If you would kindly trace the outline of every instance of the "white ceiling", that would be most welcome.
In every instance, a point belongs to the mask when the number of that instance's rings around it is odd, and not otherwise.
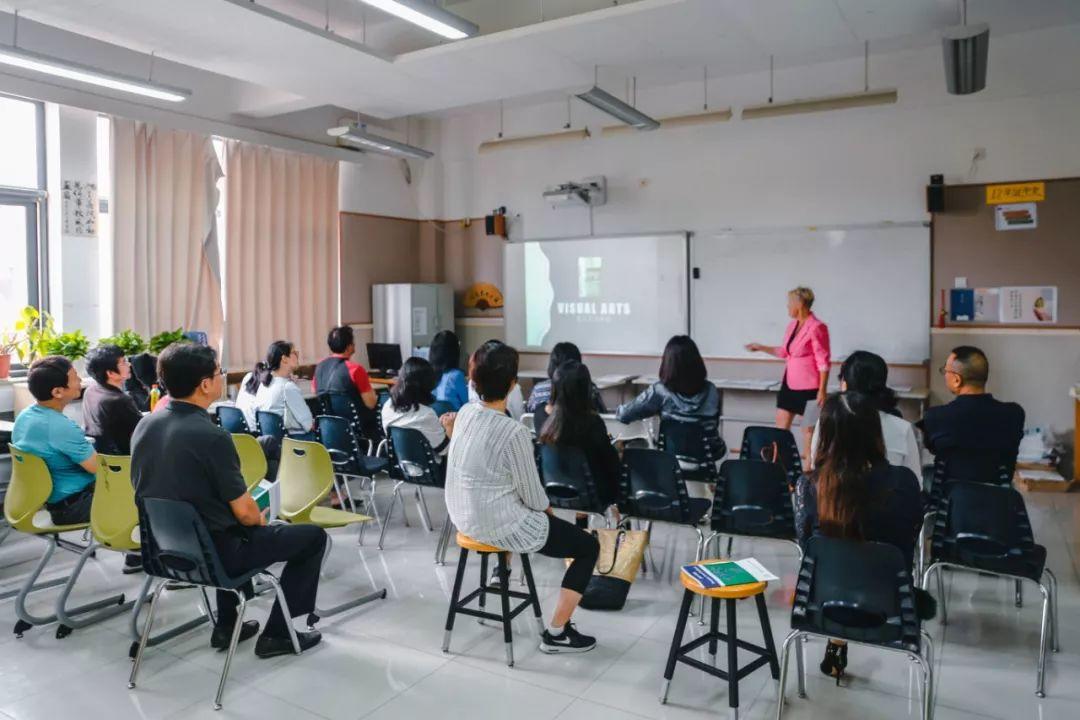
[[[638,75],[640,84],[669,82],[676,77],[697,77],[706,63],[711,76],[733,75],[767,67],[771,54],[779,67],[861,55],[863,40],[870,40],[872,52],[936,44],[940,29],[958,22],[957,0],[637,0],[613,5],[611,0],[543,0],[546,22],[539,22],[540,0],[449,0],[447,8],[480,24],[482,35],[456,43],[437,43],[430,35],[351,0],[331,0],[331,35],[298,28],[296,21],[325,26],[325,0],[260,0],[259,6],[296,18],[292,24],[252,10],[247,0],[20,0],[12,4],[32,20],[142,52],[156,51],[160,57],[301,98],[288,109],[333,105],[383,119],[439,111],[471,104],[568,90],[591,84],[595,65],[601,66],[601,81],[619,87],[628,74]],[[969,0],[969,21],[988,21],[997,35],[1052,25],[1080,22],[1080,0]],[[250,108],[251,115],[268,115],[280,111],[271,105]]]

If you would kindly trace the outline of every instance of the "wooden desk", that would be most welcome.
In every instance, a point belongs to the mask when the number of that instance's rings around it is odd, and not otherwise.
[[[373,387],[390,388],[396,383],[396,378],[388,377],[368,377]]]

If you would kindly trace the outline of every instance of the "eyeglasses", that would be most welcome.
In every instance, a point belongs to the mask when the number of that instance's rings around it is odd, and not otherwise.
[[[954,370],[953,370],[947,366],[943,366],[939,368],[939,372],[942,376],[946,375],[950,373],[960,375]]]

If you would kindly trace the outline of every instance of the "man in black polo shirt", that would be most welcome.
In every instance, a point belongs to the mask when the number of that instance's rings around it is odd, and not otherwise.
[[[240,471],[240,462],[230,435],[212,422],[206,408],[222,394],[223,375],[213,348],[192,344],[176,344],[166,349],[159,358],[158,373],[173,399],[164,410],[143,418],[132,439],[132,476],[137,502],[149,497],[186,501],[193,506],[205,522],[227,572],[234,575],[280,562],[286,563],[280,579],[289,610],[294,617],[313,612],[321,563],[327,539],[324,530],[310,525],[265,525],[265,519],[247,489]],[[255,646],[255,655],[266,658],[293,652],[286,619],[277,601]],[[237,598],[232,592],[217,592],[218,616],[210,644],[216,648],[227,648],[237,616]],[[322,639],[317,631],[296,633],[302,649],[309,649]],[[241,641],[258,633],[259,623],[250,620],[241,627]]]
[[[131,437],[142,416],[134,400],[123,391],[124,383],[132,373],[127,359],[118,346],[104,345],[90,351],[86,359],[87,372],[93,379],[84,392],[82,407],[86,434],[94,439],[97,451],[107,454],[130,455]]]
[[[948,404],[929,408],[919,424],[924,433],[925,446],[934,454],[945,461],[951,479],[994,482],[1000,469],[1004,478],[1011,479],[1023,433],[1025,414],[1020,404],[996,400],[986,389],[989,373],[988,358],[979,348],[961,345],[952,351],[941,370],[947,389],[957,397]]]

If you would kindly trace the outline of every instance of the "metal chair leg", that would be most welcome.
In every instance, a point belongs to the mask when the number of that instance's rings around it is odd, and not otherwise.
[[[308,625],[311,629],[322,618],[329,617],[377,600],[386,598],[388,591],[384,588],[328,608],[321,608],[317,605],[308,616]],[[296,653],[301,652],[295,635],[285,598],[278,579],[268,571],[259,575],[266,578],[268,582],[274,589],[277,597],[288,620],[290,634],[292,638]],[[332,537],[328,534],[322,562],[324,567],[332,549]]]
[[[1015,606],[1020,609],[1023,605],[1023,582],[1020,580],[1014,580],[1015,592]]]
[[[80,556],[70,578],[58,596],[55,608],[55,615],[61,624],[57,630],[57,639],[65,637],[74,629],[83,628],[126,611],[134,605],[135,600],[124,602],[124,595],[113,596],[69,609],[66,604],[86,561],[100,545],[96,541],[92,541]],[[99,612],[89,613],[100,608]],[[84,617],[74,617],[80,614]]]
[[[1046,655],[1048,643],[1048,629],[1050,614],[1050,600],[1051,596],[1048,589],[1045,585],[1039,584],[1040,590],[1043,596],[1040,630],[1040,637],[1039,652],[1037,670],[1037,683],[1036,696],[1040,698],[1045,698],[1045,675]]]
[[[806,637],[804,635],[799,637],[796,646],[796,655],[798,694],[800,698],[807,698],[806,687],[805,652]]]
[[[802,634],[798,631],[792,631],[785,639],[782,647],[777,695],[777,703],[776,720],[782,720],[783,713],[785,702],[785,689],[791,651],[793,646],[800,638]]]
[[[136,681],[144,653],[147,646],[161,593],[164,589],[168,581],[163,579],[158,585],[153,595],[148,613],[146,624],[141,635],[131,672],[129,676],[128,688],[133,690],[136,686]],[[238,629],[240,625],[239,621],[236,626]]]
[[[154,646],[209,622],[213,624],[215,620],[211,604],[207,595],[205,587],[199,587],[203,597],[203,607],[200,615],[179,625],[149,637],[147,641],[147,646]],[[144,630],[140,630],[138,626],[138,618],[147,599],[151,596],[150,587],[155,577],[147,575],[132,609],[129,625],[129,630],[134,640],[129,650],[129,656],[134,659],[138,649]],[[169,583],[165,581],[166,589]]]
[[[435,565],[445,565],[445,555],[449,543],[452,524],[451,520],[448,515],[440,533],[439,541],[436,546],[435,555]]]
[[[934,667],[936,654],[932,637],[925,630],[921,630],[923,646],[923,658],[925,659],[924,674],[923,720],[932,720],[935,697],[934,692]]]
[[[423,526],[427,532],[432,532],[433,528],[423,492],[421,486],[416,486],[416,490],[415,495],[417,500],[419,512]]]
[[[399,481],[395,483],[390,504],[387,509],[381,530],[378,545],[379,550],[383,550],[383,543],[386,532],[388,528],[394,507],[399,497],[400,490],[405,481]]]
[[[223,667],[213,705],[215,710],[220,710],[222,706],[221,702],[227,677],[241,632],[247,601],[243,593],[233,590],[239,599],[237,611],[237,615]],[[294,631],[292,631],[294,648],[299,649]],[[286,623],[291,627],[291,619],[287,618]],[[281,608],[286,611],[286,605]]]
[[[1060,630],[1058,608],[1058,583],[1055,575],[1047,568],[1043,571],[1049,581],[1049,587],[1051,598],[1051,648],[1052,652],[1056,653],[1060,651],[1059,642]]]

